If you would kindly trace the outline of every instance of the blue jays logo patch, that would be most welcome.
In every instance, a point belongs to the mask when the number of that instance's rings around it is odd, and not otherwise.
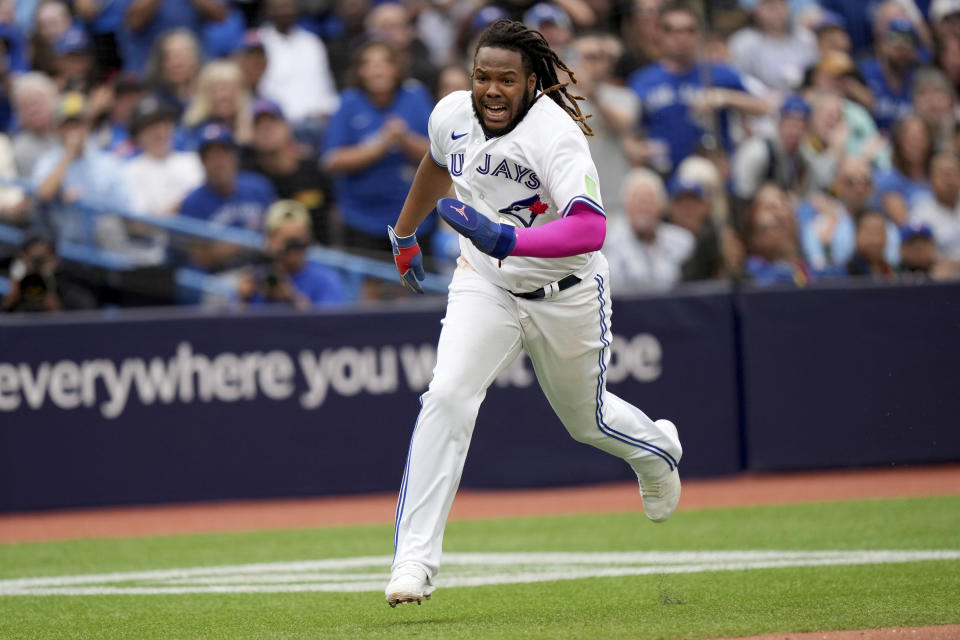
[[[506,207],[498,210],[500,214],[513,217],[526,227],[531,227],[536,216],[543,213],[548,209],[548,205],[540,200],[540,194],[535,194],[529,197],[512,203]],[[529,217],[526,215],[529,211]]]

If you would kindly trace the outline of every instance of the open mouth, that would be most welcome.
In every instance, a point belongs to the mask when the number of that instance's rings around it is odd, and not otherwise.
[[[486,104],[483,108],[486,119],[491,122],[506,122],[508,117],[508,110],[505,105],[495,104]]]

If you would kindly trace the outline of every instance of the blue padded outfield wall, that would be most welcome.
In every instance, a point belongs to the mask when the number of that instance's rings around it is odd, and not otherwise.
[[[427,300],[380,309],[321,313],[203,314],[181,309],[102,315],[0,318],[0,511],[180,501],[301,496],[397,490],[421,394],[429,381],[443,310],[442,301]],[[609,388],[655,417],[670,417],[679,425],[685,448],[681,469],[685,477],[726,475],[743,469],[778,470],[960,460],[960,361],[960,285],[929,286],[737,292],[724,288],[652,296],[615,298],[613,358],[608,372]],[[624,463],[569,438],[540,391],[525,357],[504,373],[491,388],[481,411],[461,485],[474,488],[547,486],[625,480],[633,476]]]

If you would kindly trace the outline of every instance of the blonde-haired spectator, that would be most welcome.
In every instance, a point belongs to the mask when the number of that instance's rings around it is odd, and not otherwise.
[[[193,130],[197,130],[207,123],[216,122],[229,129],[235,142],[240,145],[248,144],[252,140],[253,124],[250,94],[245,87],[241,70],[235,62],[227,60],[216,60],[205,65],[200,73],[197,92],[182,118],[183,124]]]

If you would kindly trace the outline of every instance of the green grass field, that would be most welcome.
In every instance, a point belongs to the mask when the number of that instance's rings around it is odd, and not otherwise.
[[[296,591],[300,585],[319,579],[298,565],[212,570],[202,584],[191,572],[158,574],[156,570],[261,563],[288,563],[391,554],[392,525],[0,545],[0,638],[128,638],[132,639],[361,638],[584,638],[704,638],[778,632],[960,623],[960,559],[770,568],[703,567],[700,558],[642,562],[644,574],[443,588],[443,580],[497,580],[484,563],[445,564],[433,599],[421,606],[387,607],[382,592],[389,570],[383,559],[311,565],[327,581],[345,580],[373,591]],[[451,522],[444,547],[448,554],[527,552],[833,551],[842,560],[861,550],[952,550],[960,558],[960,496],[678,512],[667,524],[653,525],[641,513]],[[267,592],[279,584],[291,593],[170,593],[86,595],[8,595],[20,588],[12,579],[51,577],[30,587],[127,589],[227,588],[244,591],[252,580]],[[508,563],[496,569],[499,576],[560,570],[531,555],[527,568]],[[125,575],[57,581],[54,576],[151,571],[134,579]],[[604,555],[599,569],[618,571],[628,565]]]

